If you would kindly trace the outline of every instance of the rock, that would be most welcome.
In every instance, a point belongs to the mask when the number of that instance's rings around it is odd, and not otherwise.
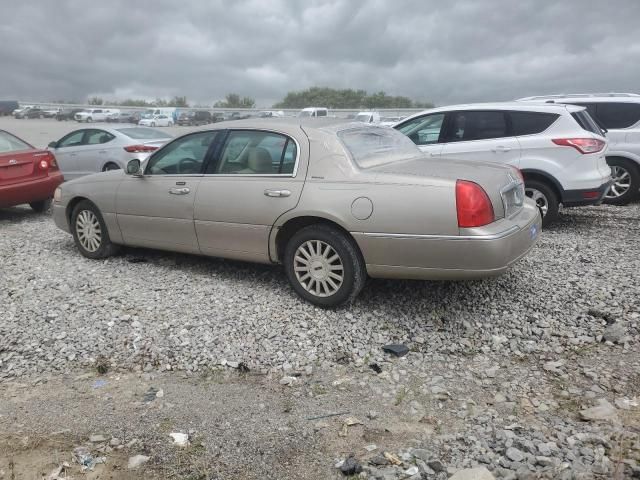
[[[371,444],[364,447],[364,448],[367,452],[371,452],[377,449],[377,445],[373,444]]]
[[[98,434],[94,434],[89,437],[89,441],[92,443],[99,443],[106,442],[107,440],[107,438],[103,435]]]
[[[385,466],[390,464],[390,462],[384,455],[380,454],[376,455],[370,459],[369,460],[369,464],[377,466]]]
[[[352,456],[350,456],[342,462],[339,468],[342,473],[346,476],[354,475],[362,472],[362,467],[358,461]]]
[[[121,445],[121,440],[115,437],[114,437],[110,439],[109,445],[112,447],[116,447],[120,445]]]
[[[148,462],[150,459],[150,457],[143,455],[136,455],[131,457],[130,457],[128,461],[128,469],[133,470],[131,469],[136,469]]]
[[[382,350],[393,355],[397,357],[403,357],[409,353],[409,349],[406,345],[398,344],[390,344],[382,347]]]
[[[627,333],[625,324],[621,322],[617,322],[605,328],[603,335],[603,341],[609,341],[613,343],[624,343]]]
[[[419,472],[419,470],[417,466],[414,466],[404,471],[404,474],[408,476],[412,476],[418,474]]]
[[[580,411],[580,415],[583,420],[592,421],[618,421],[617,411],[614,406],[609,403],[606,399],[598,399],[597,405]]]
[[[188,434],[178,432],[174,432],[169,434],[170,437],[172,437],[174,444],[181,447],[186,446],[189,444],[189,438]]]
[[[567,363],[563,360],[559,360],[557,361],[552,361],[546,362],[543,366],[543,370],[555,373],[559,373],[559,369]]]
[[[474,468],[459,470],[450,477],[449,480],[495,480],[495,478],[491,472],[487,468],[483,467]]]
[[[435,472],[437,473],[442,472],[446,470],[444,465],[441,461],[437,460],[429,460],[431,461],[427,461],[427,465]]]
[[[632,399],[626,398],[616,398],[614,404],[615,402],[616,407],[623,410],[630,410],[630,409],[638,407],[639,404],[637,399],[636,398]]]
[[[291,386],[295,385],[296,381],[297,383],[297,378],[295,377],[289,376],[285,376],[280,379],[280,385]]]
[[[425,449],[411,449],[411,454],[415,457],[425,462],[428,462],[431,456],[429,452]]]
[[[518,449],[514,447],[511,447],[506,450],[506,456],[512,461],[517,462],[521,462],[523,461],[525,457],[523,453]]]

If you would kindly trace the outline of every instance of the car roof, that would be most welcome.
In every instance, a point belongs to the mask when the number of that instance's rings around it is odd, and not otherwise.
[[[596,93],[594,94],[567,94],[540,96],[525,97],[517,100],[521,102],[540,102],[551,103],[555,102],[560,103],[580,102],[589,103],[607,102],[626,103],[640,103],[640,95],[631,93]]]

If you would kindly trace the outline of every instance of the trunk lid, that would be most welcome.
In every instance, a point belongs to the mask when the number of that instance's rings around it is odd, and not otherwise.
[[[29,180],[46,177],[48,174],[48,168],[40,168],[40,162],[43,160],[49,161],[50,153],[46,151],[33,149],[0,154],[0,185],[9,185],[22,182]]]

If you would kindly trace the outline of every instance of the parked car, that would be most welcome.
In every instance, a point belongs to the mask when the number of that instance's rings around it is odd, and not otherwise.
[[[602,201],[611,184],[611,171],[605,160],[607,141],[602,132],[585,108],[571,105],[526,104],[519,101],[497,104],[475,104],[444,107],[428,110],[409,117],[394,127],[406,135],[432,158],[436,157],[502,163],[513,165],[521,170],[524,176],[527,196],[534,199],[543,212],[545,226],[557,219],[560,203],[565,207],[598,204]]]
[[[85,128],[73,131],[56,141],[49,143],[48,149],[54,153],[58,161],[59,167],[68,180],[93,173],[124,168],[129,160],[134,159],[144,160],[150,153],[156,150],[172,138],[169,134],[153,129],[136,126],[127,126],[123,125],[112,128]]]
[[[15,110],[19,109],[19,105],[17,101],[0,101],[0,116],[7,116],[12,115]]]
[[[405,118],[406,117],[400,116],[388,116],[386,117],[382,117],[380,120],[380,125],[385,126],[393,126]]]
[[[14,117],[17,119],[26,119],[43,118],[44,116],[43,111],[38,107],[29,107],[24,109],[20,109],[16,114],[14,111]]]
[[[328,117],[328,109],[320,107],[308,107],[301,110],[298,115],[300,117]]]
[[[59,121],[74,120],[75,118],[76,113],[82,112],[83,110],[84,109],[75,108],[71,109],[69,108],[62,108],[56,113],[55,118]]]
[[[250,118],[250,115],[246,113],[236,112],[225,112],[223,115],[223,120],[226,121],[230,121],[241,120]]]
[[[182,135],[152,154],[146,162],[130,161],[126,171],[94,175],[65,183],[56,192],[53,214],[57,226],[73,235],[76,246],[85,257],[99,259],[114,254],[120,245],[154,248],[265,263],[283,263],[292,287],[302,298],[322,307],[333,307],[350,301],[362,290],[366,278],[463,279],[499,275],[528,252],[538,237],[542,220],[534,202],[524,197],[523,181],[516,168],[502,165],[426,159],[420,150],[404,136],[390,128],[351,123],[258,120],[251,119]]]
[[[160,127],[164,127],[173,126],[173,119],[165,114],[156,115],[151,118],[142,118],[137,124],[141,126]]]
[[[213,121],[211,113],[207,111],[189,111],[183,112],[178,116],[177,124],[185,126],[198,126],[213,123]]]
[[[23,105],[18,108],[14,110],[13,109],[12,115],[17,118],[16,115],[18,115],[22,113],[22,112],[31,108],[33,108],[33,106],[27,105]]]
[[[282,111],[263,111],[258,113],[258,118],[265,118],[284,117],[284,112]]]
[[[225,117],[223,112],[213,112],[212,115],[212,123],[214,123],[221,122],[225,120]]]
[[[107,109],[97,108],[99,109],[91,109],[83,110],[75,114],[75,120],[78,122],[83,122],[87,123],[96,122],[102,122],[106,121],[108,114],[112,112]]]
[[[63,177],[57,165],[55,157],[50,151],[37,149],[26,142],[4,130],[0,130],[0,208],[3,208],[28,203],[35,212],[42,212],[48,209],[55,190],[63,181]]]
[[[579,105],[585,107],[597,123],[606,130],[606,135],[609,145],[606,155],[606,159],[612,170],[613,183],[605,196],[605,203],[624,205],[637,198],[640,188],[640,95],[627,93],[611,93],[609,94],[585,94],[555,95],[525,98],[519,101],[530,101]]]
[[[378,112],[368,111],[363,111],[365,112],[360,112],[356,115],[354,121],[372,124],[379,124],[381,120],[380,114]]]
[[[121,112],[116,115],[108,116],[106,120],[108,124],[109,123],[129,123],[136,124],[140,121],[141,117],[140,112]]]
[[[55,118],[57,114],[61,109],[59,108],[49,108],[47,109],[43,109],[42,112],[42,117],[45,118]]]

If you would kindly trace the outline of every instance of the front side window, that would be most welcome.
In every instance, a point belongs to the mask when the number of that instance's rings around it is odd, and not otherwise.
[[[444,113],[436,113],[412,119],[401,125],[396,127],[397,129],[408,137],[417,145],[425,145],[438,143],[444,121],[445,115]]]
[[[208,150],[210,146],[219,132],[215,131],[211,132],[200,132],[177,139],[159,150],[151,157],[145,170],[145,175],[175,175],[198,174],[202,172],[202,167]]]
[[[505,112],[499,111],[462,111],[451,113],[451,120],[446,137],[447,142],[469,141],[489,139],[502,138],[507,136],[507,125],[505,117]]]
[[[244,131],[230,131],[218,162],[210,164],[207,173],[216,174],[245,174],[262,175],[285,174],[289,175],[294,172],[297,155],[297,148],[295,142],[287,136],[271,132],[248,130]]]
[[[0,154],[31,149],[32,147],[25,142],[10,134],[4,131],[0,131]]]
[[[84,136],[85,130],[79,130],[68,135],[62,138],[58,143],[57,148],[62,148],[67,147],[78,146],[82,145],[83,138]]]
[[[615,129],[628,128],[634,125],[640,121],[640,104],[634,103],[599,103],[597,106],[597,116],[607,129]]]

